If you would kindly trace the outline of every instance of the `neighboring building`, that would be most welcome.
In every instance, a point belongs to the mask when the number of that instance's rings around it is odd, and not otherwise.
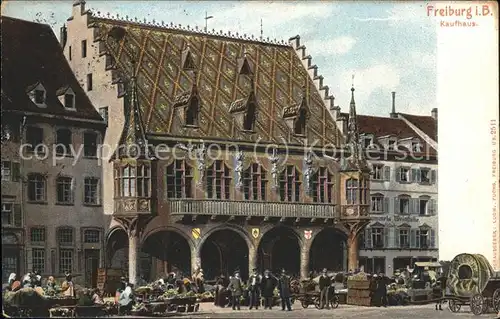
[[[101,194],[101,170],[97,158],[97,147],[104,136],[105,123],[77,82],[63,54],[62,49],[50,26],[1,16],[2,40],[2,87],[1,94],[2,126],[2,150],[1,154],[2,172],[2,277],[4,283],[11,272],[21,275],[28,271],[39,270],[43,276],[64,276],[65,271],[71,271],[79,283],[95,284],[97,268],[103,264],[104,250],[104,224]]]
[[[368,272],[384,272],[391,275],[394,270],[413,266],[414,261],[436,261],[438,257],[438,209],[437,205],[438,199],[437,173],[438,169],[437,154],[437,109],[432,110],[432,116],[417,116],[395,112],[395,92],[393,92],[393,110],[389,117],[382,117],[359,115],[357,116],[361,142],[367,154],[372,171],[370,184],[371,206],[370,212],[371,220],[360,240],[360,263]]]
[[[349,131],[342,132],[328,112],[334,102],[310,58],[304,60],[298,53],[305,51],[296,36],[289,45],[260,41],[236,34],[221,34],[176,26],[161,26],[157,23],[142,23],[103,17],[86,10],[84,1],[76,1],[61,38],[66,56],[77,77],[95,106],[108,113],[108,129],[104,144],[119,148],[109,164],[104,166],[104,212],[114,217],[107,233],[107,267],[127,268],[132,283],[139,274],[153,279],[175,269],[188,273],[202,266],[208,279],[240,269],[244,277],[253,266],[278,271],[283,267],[292,273],[307,277],[310,269],[345,269],[358,267],[357,236],[368,222],[369,173],[359,148],[354,102],[350,109]],[[346,138],[352,157],[340,165],[336,159],[321,154],[323,145],[343,150]],[[139,145],[134,154],[124,151],[132,145]],[[165,146],[151,158],[152,147],[157,151],[160,145]],[[304,147],[316,143],[310,151]]]

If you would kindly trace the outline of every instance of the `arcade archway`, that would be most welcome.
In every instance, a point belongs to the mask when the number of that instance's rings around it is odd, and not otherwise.
[[[150,265],[149,266],[154,277],[165,277],[170,272],[178,273],[184,276],[190,276],[191,272],[191,251],[190,246],[186,238],[174,231],[158,231],[147,237],[142,246],[142,251],[151,257]]]
[[[202,245],[200,255],[202,268],[206,279],[213,279],[222,274],[227,277],[233,274],[235,270],[239,270],[242,278],[248,278],[248,246],[245,240],[235,231],[228,229],[221,229],[223,230],[218,230],[208,236]]]
[[[318,233],[311,244],[309,260],[309,267],[310,271],[320,271],[324,268],[326,268],[330,271],[347,271],[347,255],[346,236],[338,230],[331,228],[325,228]]]
[[[125,271],[128,270],[128,238],[127,234],[123,229],[119,228],[115,228],[109,233],[106,244],[106,260],[107,268],[121,269]]]
[[[300,275],[300,244],[298,236],[293,230],[283,227],[278,227],[266,232],[263,236],[259,244],[258,251],[258,265],[261,270],[270,269],[273,273],[278,274],[284,268],[289,274]]]

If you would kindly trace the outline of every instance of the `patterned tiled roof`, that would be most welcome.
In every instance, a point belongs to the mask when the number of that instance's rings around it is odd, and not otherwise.
[[[291,46],[273,44],[142,24],[126,21],[108,19],[93,16],[90,25],[95,28],[101,54],[111,55],[120,71],[130,75],[130,60],[138,61],[137,79],[139,86],[139,100],[146,131],[151,134],[207,138],[213,137],[231,140],[254,141],[258,140],[281,143],[283,138],[289,138],[288,143],[303,144],[303,138],[294,136],[283,118],[283,110],[301,101],[302,87],[306,86],[306,97],[308,110],[311,115],[307,124],[306,135],[308,142],[318,141],[317,145],[341,144],[342,136],[301,60]],[[173,106],[183,102],[186,98],[182,92],[191,92],[195,80],[201,107],[198,129],[185,127],[182,118]],[[255,134],[245,133],[233,116],[231,110],[243,108],[242,102],[248,98],[253,88],[257,107],[257,116],[254,128]],[[188,47],[197,69],[193,73],[182,69],[182,53]],[[122,38],[109,36],[110,32],[118,27],[126,31]],[[242,73],[242,56],[246,57],[249,69]]]

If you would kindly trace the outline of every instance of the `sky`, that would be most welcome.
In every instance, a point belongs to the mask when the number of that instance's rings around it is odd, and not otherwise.
[[[263,37],[287,41],[295,35],[300,35],[302,44],[306,46],[307,54],[312,55],[312,64],[318,65],[318,73],[324,77],[323,83],[330,88],[343,112],[347,112],[350,99],[350,89],[353,82],[356,89],[356,104],[358,114],[388,116],[392,102],[391,92],[396,91],[396,112],[430,115],[431,109],[436,107],[436,57],[437,45],[435,21],[426,14],[426,2],[404,2],[292,1],[275,2],[257,1],[98,1],[88,0],[86,8],[116,16],[126,16],[177,24],[205,27],[205,14],[214,17],[208,20],[208,29],[222,30],[259,37],[262,23]],[[59,29],[71,15],[72,1],[40,1],[10,0],[2,3],[2,15],[49,24],[59,37]]]

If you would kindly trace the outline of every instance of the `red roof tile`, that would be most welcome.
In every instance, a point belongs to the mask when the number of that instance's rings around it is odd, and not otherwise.
[[[90,119],[104,122],[79,84],[63,54],[61,46],[50,26],[9,17],[1,16],[2,42],[1,54],[2,64],[1,76],[2,80],[2,111],[20,111],[54,115],[66,116],[79,119]],[[37,83],[41,83],[46,90],[46,108],[41,108],[35,105],[28,96],[27,89]],[[57,92],[69,86],[74,91],[76,110],[66,110],[57,97]]]
[[[438,140],[438,136],[437,123],[435,119],[431,116],[420,116],[408,114],[400,113],[403,116],[409,121],[419,128],[421,130],[427,135],[431,138],[436,141]]]

